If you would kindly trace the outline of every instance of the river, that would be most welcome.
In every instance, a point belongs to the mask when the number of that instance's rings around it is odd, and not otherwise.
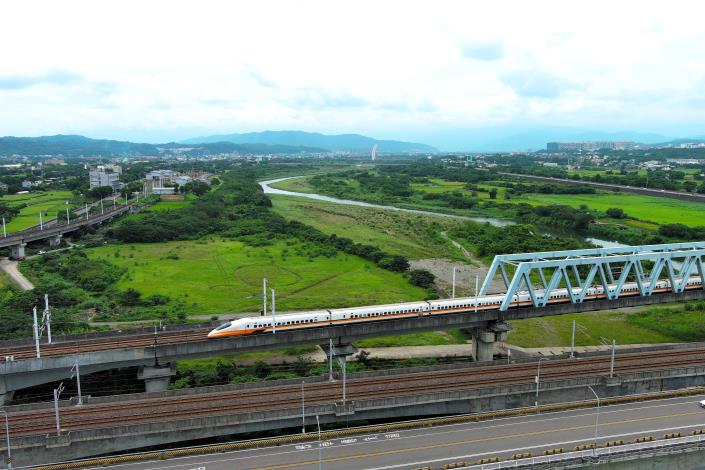
[[[270,186],[282,181],[296,178],[300,178],[303,176],[293,176],[258,182],[266,194],[283,195],[299,197],[329,202],[337,204],[382,209],[423,215],[449,218],[484,223],[488,223],[494,226],[501,227],[517,224],[510,220],[493,218],[465,216],[413,209],[402,208],[394,206],[369,203],[360,201],[336,198],[313,193],[304,193],[278,189]],[[626,246],[617,242],[610,241],[593,238],[587,238],[586,240],[598,246],[606,248]],[[548,232],[548,235],[555,235]]]

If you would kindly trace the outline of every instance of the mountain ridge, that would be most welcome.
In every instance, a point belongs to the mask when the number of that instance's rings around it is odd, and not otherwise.
[[[62,155],[66,157],[92,156],[97,155],[114,157],[119,156],[155,155],[175,153],[192,156],[235,152],[247,154],[252,153],[269,153],[274,154],[307,152],[312,153],[325,152],[322,148],[316,147],[283,145],[279,144],[269,145],[259,143],[239,144],[228,142],[218,142],[199,144],[182,144],[173,142],[157,144],[104,139],[94,139],[79,135],[69,135],[60,134],[52,136],[26,137],[18,137],[10,136],[0,137],[0,155]]]
[[[323,148],[330,151],[369,152],[373,146],[377,145],[377,151],[385,153],[412,153],[437,152],[435,148],[427,144],[394,140],[381,140],[358,134],[340,134],[328,135],[320,133],[294,130],[287,130],[283,131],[268,131],[241,133],[220,134],[186,139],[179,142],[183,144],[191,144],[212,143],[221,141],[241,144],[254,143],[289,145],[303,145]]]

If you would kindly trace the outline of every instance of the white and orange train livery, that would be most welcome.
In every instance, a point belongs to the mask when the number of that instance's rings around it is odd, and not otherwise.
[[[342,324],[377,321],[408,317],[445,314],[463,311],[472,311],[497,310],[505,297],[501,294],[483,296],[371,306],[311,311],[276,315],[274,324],[271,316],[247,317],[229,321],[208,333],[208,338],[217,338],[288,330],[321,327]],[[570,302],[567,289],[553,289],[547,303],[561,303]],[[530,306],[532,303],[528,292],[521,292],[515,295],[509,308]],[[603,286],[589,287],[584,300],[594,300],[606,297]],[[640,294],[637,282],[631,282],[624,285],[620,296],[634,296]],[[696,276],[688,280],[686,290],[702,288],[701,278]],[[653,293],[670,291],[670,281],[662,280],[657,283]],[[536,295],[541,298],[545,290],[535,290]],[[581,288],[573,288],[576,295]]]

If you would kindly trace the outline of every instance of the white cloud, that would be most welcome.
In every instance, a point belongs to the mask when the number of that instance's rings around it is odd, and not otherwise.
[[[32,135],[65,132],[93,133],[110,129],[113,136],[149,135],[185,137],[190,133],[295,128],[328,132],[360,132],[386,136],[412,128],[456,128],[509,123],[536,123],[659,131],[665,125],[675,133],[679,126],[705,122],[702,85],[705,80],[705,5],[698,1],[640,2],[637,7],[627,2],[500,1],[496,2],[332,1],[214,1],[120,0],[59,2],[31,0],[4,4],[0,44],[4,44],[0,72],[0,128],[5,134]]]

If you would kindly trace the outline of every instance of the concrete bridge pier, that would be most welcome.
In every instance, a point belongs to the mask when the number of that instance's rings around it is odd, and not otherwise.
[[[483,328],[476,328],[472,329],[472,342],[473,358],[478,362],[492,361],[495,353],[495,342],[500,341],[506,341],[508,331],[512,328],[507,323],[501,322],[494,322]]]
[[[358,348],[351,343],[343,343],[341,342],[337,343],[333,342],[331,349],[330,344],[321,345],[321,347],[326,354],[329,360],[337,360],[342,370],[345,371],[347,360],[347,356],[352,356],[358,352]],[[330,379],[332,382],[333,378],[331,375]]]
[[[16,245],[14,245],[10,246],[10,259],[16,260],[23,259],[25,256],[25,249],[26,243],[22,242],[21,242]]]
[[[49,238],[49,244],[50,248],[54,249],[59,247],[61,243],[62,238],[62,234],[58,234]]]
[[[12,400],[14,394],[14,390],[8,390],[4,379],[1,375],[0,377],[0,406],[4,406],[9,404]]]
[[[146,392],[160,392],[168,390],[170,378],[176,374],[176,370],[175,363],[169,363],[163,366],[159,365],[151,366],[141,366],[138,371],[138,379],[145,381],[145,386]]]

